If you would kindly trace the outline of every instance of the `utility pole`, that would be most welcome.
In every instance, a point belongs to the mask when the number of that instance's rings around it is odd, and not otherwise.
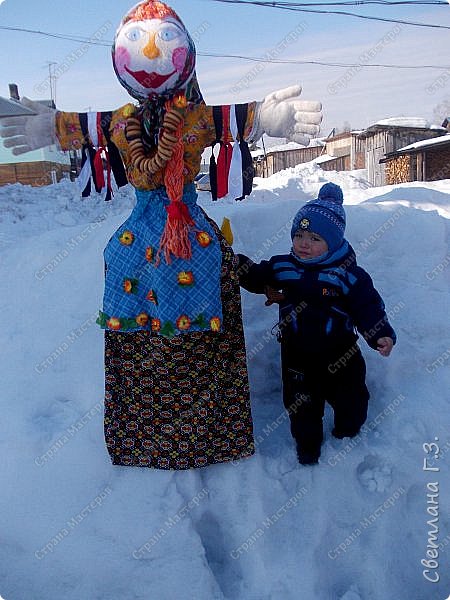
[[[51,62],[47,62],[49,74],[50,94],[51,99],[54,107],[56,107],[56,79],[57,79],[54,73],[54,68],[51,67],[54,67],[57,63],[53,61]]]

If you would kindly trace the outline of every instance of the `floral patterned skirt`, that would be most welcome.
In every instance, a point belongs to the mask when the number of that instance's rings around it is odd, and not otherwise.
[[[239,289],[234,254],[218,232],[222,248],[222,263],[221,286],[223,317],[223,329],[222,333],[204,332],[185,333],[169,339],[150,332],[141,331],[124,333],[105,331],[105,416],[104,423],[106,444],[113,464],[129,466],[142,466],[163,469],[185,469],[247,457],[254,453],[254,444]]]

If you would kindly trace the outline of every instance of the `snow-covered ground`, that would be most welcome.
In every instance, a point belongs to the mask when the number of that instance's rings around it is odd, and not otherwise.
[[[220,225],[223,216],[231,218],[235,249],[259,259],[290,250],[290,220],[303,202],[316,196],[321,183],[330,180],[343,186],[346,202],[347,236],[384,298],[399,340],[388,360],[361,344],[368,366],[368,383],[372,397],[365,431],[353,440],[334,440],[330,435],[332,412],[326,412],[326,437],[319,466],[299,467],[281,400],[278,343],[268,334],[276,318],[276,307],[265,308],[262,297],[242,292],[257,452],[254,457],[237,463],[184,472],[171,472],[111,466],[103,441],[103,335],[94,322],[102,297],[103,247],[133,206],[132,189],[124,189],[108,204],[99,197],[80,201],[76,186],[67,182],[39,189],[16,185],[0,187],[0,249],[2,366],[0,404],[0,597],[10,600],[446,600],[450,593],[450,247],[450,180],[371,189],[360,173],[328,173],[309,163],[257,181],[252,196],[239,203],[226,200],[213,203],[204,192],[199,202]]]

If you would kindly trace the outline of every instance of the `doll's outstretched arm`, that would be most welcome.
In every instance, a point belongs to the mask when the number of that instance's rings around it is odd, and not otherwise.
[[[321,103],[314,101],[303,101],[299,99],[302,89],[300,85],[296,85],[270,93],[262,102],[257,103],[254,125],[250,140],[257,141],[264,133],[272,137],[283,137],[303,145],[307,146],[311,138],[317,135],[320,130],[320,124],[322,120]]]
[[[11,148],[14,155],[19,155],[37,149],[46,147],[57,143],[55,122],[56,110],[24,97],[21,101],[22,105],[32,110],[34,114],[27,116],[9,117],[0,119],[0,135],[3,139],[4,147]]]

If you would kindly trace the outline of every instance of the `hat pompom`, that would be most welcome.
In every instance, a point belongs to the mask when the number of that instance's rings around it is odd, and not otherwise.
[[[343,204],[343,193],[341,187],[333,183],[330,182],[323,185],[319,191],[318,200],[324,200],[335,203],[341,205]]]

